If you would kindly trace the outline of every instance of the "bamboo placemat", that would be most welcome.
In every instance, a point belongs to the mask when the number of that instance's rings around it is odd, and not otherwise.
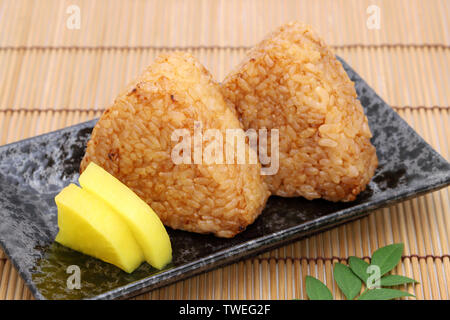
[[[186,1],[180,0],[164,1],[16,0],[2,0],[0,7],[0,145],[61,128],[100,116],[102,110],[111,103],[121,88],[160,53],[177,49],[190,51],[199,58],[219,81],[241,59],[247,49],[275,27],[291,20],[301,20],[312,24],[337,54],[345,59],[414,129],[449,161],[450,113],[449,99],[450,91],[450,31],[447,16],[450,11],[450,3],[444,0],[424,1],[419,0],[385,1],[366,0],[256,1]],[[398,242],[405,242],[404,257],[394,272],[415,278],[420,284],[406,289],[420,299],[450,299],[450,257],[449,253],[450,221],[449,188],[377,211],[366,217],[269,252],[141,295],[135,299],[306,299],[304,277],[309,274],[324,280],[336,297],[343,298],[333,281],[332,274],[333,263],[346,260],[352,255],[368,258],[376,248]],[[31,294],[4,253],[0,251],[0,299],[32,299]],[[81,16],[80,29],[68,29],[66,24],[70,14],[66,11],[71,4],[79,7]],[[380,8],[380,29],[369,29],[365,23],[373,11],[367,11],[370,4]]]

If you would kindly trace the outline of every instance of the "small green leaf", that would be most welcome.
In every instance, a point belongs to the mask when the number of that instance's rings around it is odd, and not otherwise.
[[[365,283],[367,283],[367,279],[370,275],[367,273],[367,269],[369,266],[369,264],[363,260],[357,257],[351,256],[349,259],[349,265],[352,271]]]
[[[310,300],[333,300],[332,294],[325,284],[324,284],[319,280],[315,278],[310,276],[306,276],[306,291],[308,296]]]
[[[373,289],[367,290],[356,300],[389,300],[401,297],[410,296],[414,297],[415,296],[407,292],[399,290],[384,288],[381,288],[377,289]]]
[[[338,286],[345,295],[347,299],[352,300],[358,295],[362,287],[362,283],[360,279],[353,273],[349,267],[340,263],[336,263],[334,267],[334,278]]]
[[[403,242],[398,244],[394,244],[390,245],[380,248],[373,253],[371,260],[371,265],[379,266],[380,270],[380,276],[382,276],[393,269],[400,261],[404,248]]]
[[[393,286],[405,284],[414,283],[419,283],[415,280],[404,276],[398,275],[387,275],[383,277],[380,279],[381,286]]]

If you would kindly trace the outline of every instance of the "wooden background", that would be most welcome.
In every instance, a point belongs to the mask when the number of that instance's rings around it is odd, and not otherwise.
[[[179,0],[163,1],[1,0],[0,5],[0,145],[48,132],[100,116],[102,110],[109,105],[122,87],[162,52],[178,49],[190,51],[200,59],[219,81],[243,56],[246,50],[274,28],[291,20],[300,20],[310,23],[334,50],[350,64],[424,139],[449,160],[450,31],[449,24],[450,0],[400,0],[394,1],[350,0],[273,1],[267,0],[195,1]],[[367,217],[263,254],[142,295],[135,299],[306,299],[304,275],[313,275],[326,282],[337,298],[343,298],[332,279],[333,262],[346,262],[349,256],[369,257],[376,248],[392,243],[405,242],[405,250],[402,262],[393,272],[419,279],[420,285],[404,287],[419,299],[450,299],[450,257],[449,253],[450,219],[449,192],[448,188],[372,213]],[[0,249],[0,299],[32,299],[32,295]],[[81,15],[80,29],[71,30],[65,26],[70,15],[66,11],[70,5],[78,5]],[[380,30],[367,29],[366,22],[370,15],[366,9],[371,5],[377,5],[380,10]]]

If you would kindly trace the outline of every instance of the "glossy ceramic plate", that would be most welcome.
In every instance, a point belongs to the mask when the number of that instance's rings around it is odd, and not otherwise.
[[[53,242],[57,232],[57,209],[53,199],[60,190],[71,182],[77,181],[80,163],[95,120],[37,137],[0,147],[0,244],[37,299],[100,299],[129,297],[281,245],[327,228],[364,216],[372,210],[446,186],[450,183],[450,164],[435,151],[386,104],[375,93],[348,65],[343,62],[344,67],[355,84],[357,92],[368,118],[379,160],[379,166],[368,188],[352,203],[334,203],[322,200],[308,201],[302,198],[271,197],[261,216],[242,233],[232,239],[225,239],[168,229],[173,247],[173,262],[163,270],[157,271],[145,263],[130,275],[111,265],[71,250]],[[81,289],[69,289],[67,285],[67,267],[71,265],[79,266],[81,273]]]

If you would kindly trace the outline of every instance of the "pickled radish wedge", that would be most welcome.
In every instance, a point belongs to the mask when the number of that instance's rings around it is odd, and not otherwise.
[[[67,247],[110,263],[129,273],[133,272],[144,260],[144,256],[130,229],[121,217],[107,204],[92,194],[84,190],[73,184],[71,184],[65,188],[56,196],[55,200],[58,210],[58,221],[59,231],[56,237],[55,241]]]
[[[158,269],[162,269],[166,265],[172,260],[172,250],[169,236],[163,224],[157,215],[150,206],[125,185],[101,167],[91,162],[80,176],[79,182],[83,189],[91,193],[108,204],[116,211],[129,227],[142,250],[146,261],[152,266]]]

